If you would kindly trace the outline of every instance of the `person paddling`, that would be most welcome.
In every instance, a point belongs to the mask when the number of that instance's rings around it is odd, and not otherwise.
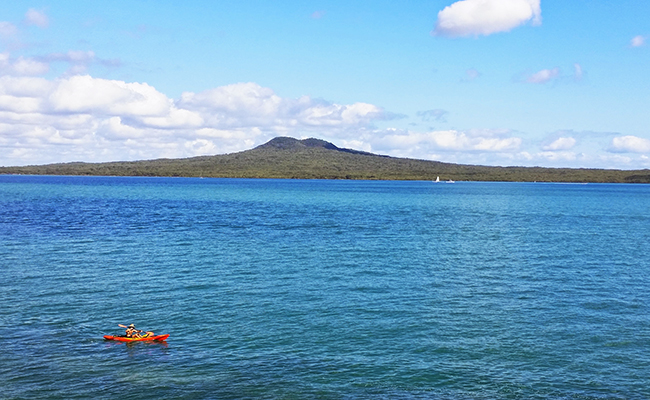
[[[130,324],[126,329],[125,336],[130,338],[133,337],[137,337],[139,336],[138,331],[135,327],[134,324]]]
[[[126,328],[125,336],[128,338],[147,338],[145,337],[155,336],[154,332],[148,331],[143,335],[139,334],[144,331],[136,329],[134,324],[130,324],[129,326],[121,325],[121,324],[117,326],[119,326],[123,328]]]

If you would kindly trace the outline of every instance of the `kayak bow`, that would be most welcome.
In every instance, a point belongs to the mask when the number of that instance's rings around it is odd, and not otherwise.
[[[141,338],[131,338],[123,336],[117,336],[105,335],[103,336],[105,340],[110,340],[124,342],[147,341],[164,341],[171,335],[167,334],[162,335],[157,335],[149,337]]]

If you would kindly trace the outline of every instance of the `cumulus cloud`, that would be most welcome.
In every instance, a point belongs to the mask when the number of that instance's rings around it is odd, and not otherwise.
[[[534,25],[541,25],[541,13],[540,0],[462,0],[454,3],[439,12],[437,22],[432,34],[436,36],[457,37],[488,35],[500,32],[506,32],[530,21]]]
[[[612,139],[611,145],[609,151],[617,153],[650,153],[650,140],[634,136],[629,135],[627,136],[619,136]]]
[[[630,44],[631,47],[640,47],[644,45],[646,40],[646,37],[639,35],[631,39]]]
[[[411,151],[415,150],[420,153],[430,153],[443,151],[458,152],[510,152],[517,151],[520,147],[522,142],[521,138],[515,137],[510,137],[506,132],[487,130],[468,131],[448,130],[444,130],[421,133],[406,131],[390,131],[385,135],[376,143],[382,148],[387,148],[407,150]]]
[[[46,14],[42,11],[31,8],[25,13],[25,22],[29,25],[34,25],[39,27],[44,28],[48,27],[49,23],[49,19]]]
[[[346,105],[332,103],[304,96],[298,99],[282,98],[269,89],[254,83],[243,83],[224,86],[197,93],[184,92],[179,100],[172,100],[146,83],[134,83],[96,78],[86,75],[77,75],[72,77],[49,80],[38,78],[3,76],[0,80],[1,111],[26,112],[51,115],[90,115],[96,118],[120,117],[122,122],[143,127],[196,127],[225,128],[258,127],[270,128],[281,126],[292,128],[325,127],[354,127],[365,126],[373,121],[388,118],[381,107],[366,103],[357,103]]]
[[[86,75],[57,80],[56,89],[49,94],[48,99],[52,110],[58,113],[87,113],[99,116],[108,115],[116,115],[133,117],[138,116],[157,116],[168,113],[173,103],[166,96],[147,84],[135,83],[127,83],[122,81],[99,79]]]
[[[313,99],[307,96],[296,99],[281,98],[274,93],[272,89],[263,87],[254,83],[238,83],[196,93],[190,92],[183,93],[178,103],[179,107],[200,112],[209,112],[209,117],[213,124],[232,127],[253,126],[288,126],[292,127],[345,126],[358,126],[367,124],[374,120],[386,119],[391,117],[382,109],[374,105],[365,103],[356,103],[349,105],[341,105]]]
[[[542,147],[543,150],[548,151],[555,151],[568,150],[572,148],[576,145],[576,139],[569,137],[560,137],[555,140],[551,143],[547,145]]]
[[[372,123],[392,117],[380,107],[366,103],[338,104],[304,96],[296,99],[279,97],[273,90],[254,83],[241,83],[219,87],[197,93],[186,92],[178,99],[171,99],[146,83],[101,79],[86,75],[49,79],[41,77],[4,75],[0,79],[0,149],[0,165],[17,165],[72,161],[100,161],[187,157],[206,154],[216,154],[245,150],[279,135],[298,137],[314,136],[334,141],[341,145],[367,151],[375,150],[406,157],[435,159],[438,153],[452,158],[465,152],[475,154],[505,154],[518,151],[522,139],[510,135],[508,131],[486,130],[414,132],[394,130],[378,130]],[[447,111],[437,109],[419,113],[426,118],[442,118]]]
[[[340,146],[395,156],[472,164],[497,165],[535,165],[578,166],[602,166],[605,161],[594,156],[589,160],[576,150],[579,133],[559,132],[537,153],[529,153],[523,147],[523,140],[514,132],[507,130],[461,130],[457,129],[422,131],[377,128],[378,123],[395,117],[377,105],[366,103],[339,104],[309,97],[289,98],[280,96],[271,89],[251,82],[222,86],[199,92],[186,92],[176,99],[170,98],[147,83],[95,78],[89,75],[65,76],[55,79],[27,75],[0,75],[0,165],[43,164],[53,162],[83,161],[96,162],[105,161],[187,157],[208,154],[220,154],[246,150],[281,135],[300,138],[317,137],[331,141]],[[611,139],[609,151],[617,153],[650,153],[650,140],[632,136],[620,136],[613,139],[611,134],[603,135],[603,149]],[[609,165],[624,166],[632,162],[642,165],[650,165],[650,161],[641,154],[610,154]],[[417,113],[419,117],[433,119],[446,117],[446,110],[432,109]],[[19,60],[0,54],[0,65],[14,69]],[[81,60],[92,59],[93,53],[66,54],[59,57]]]
[[[7,75],[30,76],[42,75],[49,71],[49,64],[40,61],[33,58],[19,57],[16,59],[11,58],[8,53],[0,53],[0,72]]]
[[[482,131],[478,133],[451,131],[438,132],[435,136],[435,143],[442,149],[449,149],[465,151],[507,152],[518,150],[521,144],[521,139],[516,137],[501,137],[488,131]]]
[[[41,75],[47,73],[49,69],[49,65],[30,58],[19,57],[13,64],[12,68],[15,74],[20,75]]]
[[[381,108],[368,103],[338,104],[315,99],[305,96],[295,99],[280,97],[270,89],[253,83],[243,83],[219,87],[198,93],[184,92],[180,99],[171,99],[146,83],[128,82],[95,78],[86,74],[50,80],[39,77],[5,75],[0,78],[0,146],[6,150],[0,157],[0,165],[14,165],[76,160],[99,161],[191,156],[244,150],[278,135],[300,136],[304,135],[334,137],[371,128],[374,121],[390,118]],[[57,151],[45,150],[56,143]],[[11,157],[21,157],[10,162]]]
[[[555,68],[551,69],[544,69],[530,75],[526,78],[526,82],[530,83],[539,84],[543,84],[553,80],[560,76],[560,72],[559,68]]]

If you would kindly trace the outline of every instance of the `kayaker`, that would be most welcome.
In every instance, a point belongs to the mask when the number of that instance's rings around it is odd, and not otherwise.
[[[130,324],[127,328],[125,333],[126,337],[132,338],[130,337],[139,337],[139,331],[135,328],[134,324]]]
[[[150,331],[145,332],[141,330],[136,329],[133,323],[128,326],[122,325],[117,324],[121,327],[126,328],[125,337],[130,338],[144,338],[156,336],[154,332]],[[143,332],[145,333],[144,334],[140,334]]]

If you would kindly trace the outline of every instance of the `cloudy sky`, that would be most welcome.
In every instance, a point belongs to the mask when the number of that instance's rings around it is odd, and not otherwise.
[[[184,157],[229,153],[249,149],[278,136],[317,137],[345,147],[396,156],[469,164],[637,169],[650,167],[650,2],[643,0],[530,0],[302,1],[121,1],[13,0],[0,7],[0,165],[7,166],[79,161],[94,162]]]

